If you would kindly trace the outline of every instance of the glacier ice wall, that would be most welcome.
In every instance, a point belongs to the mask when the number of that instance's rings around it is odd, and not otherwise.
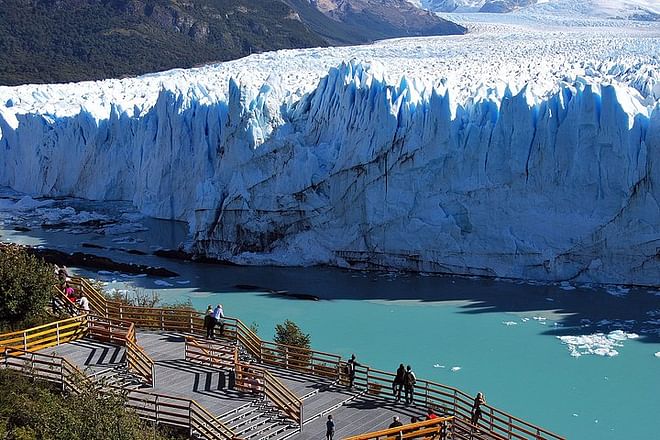
[[[84,108],[65,117],[42,112],[11,113],[12,101],[0,106],[0,183],[30,194],[130,200],[146,215],[189,221],[191,251],[248,264],[332,264],[347,267],[395,268],[435,272],[545,280],[568,280],[656,285],[660,278],[660,102],[655,72],[624,84],[582,79],[559,83],[551,92],[539,97],[528,89],[484,88],[467,100],[457,102],[450,88],[403,79],[395,86],[368,65],[351,61],[333,69],[300,99],[281,99],[268,83],[255,90],[231,80],[226,93],[216,100],[204,101],[187,92],[162,91],[147,111],[111,105],[106,119]]]

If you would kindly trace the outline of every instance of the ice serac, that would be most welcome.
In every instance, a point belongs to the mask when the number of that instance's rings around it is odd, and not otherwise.
[[[41,195],[70,195],[94,199],[126,199],[148,215],[189,221],[192,251],[248,264],[330,264],[348,267],[395,268],[435,272],[545,280],[656,284],[660,277],[660,112],[653,71],[648,77],[605,82],[581,78],[559,82],[545,95],[536,95],[529,87],[481,87],[469,99],[459,100],[445,81],[438,83],[404,78],[393,84],[380,66],[351,61],[334,68],[298,100],[283,94],[269,80],[260,87],[248,87],[233,79],[213,100],[208,90],[192,86],[189,90],[161,90],[151,106],[126,110],[122,105],[110,105],[107,119],[83,109],[63,118],[41,113],[10,112],[13,102],[1,108],[0,183],[24,192]],[[614,78],[618,66],[605,66]]]

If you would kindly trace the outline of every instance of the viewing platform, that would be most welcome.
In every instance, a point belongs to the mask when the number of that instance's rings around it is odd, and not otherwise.
[[[118,390],[126,395],[126,404],[145,420],[188,430],[191,437],[213,440],[255,440],[316,439],[324,437],[327,416],[331,414],[335,422],[335,437],[362,440],[381,438],[528,439],[559,439],[563,438],[488,405],[481,405],[483,415],[476,425],[469,423],[473,398],[457,389],[418,378],[413,403],[409,405],[395,401],[392,390],[393,374],[358,364],[353,388],[349,388],[345,361],[338,355],[263,341],[238,319],[226,318],[223,335],[211,340],[204,338],[202,314],[186,310],[127,306],[110,301],[84,279],[75,279],[76,288],[88,297],[93,312],[27,330],[1,335],[2,365],[61,385],[66,391],[77,392],[80,386],[91,386],[101,390]],[[423,421],[428,408],[432,408],[440,418],[411,424],[411,416]],[[405,424],[393,430],[387,429],[395,415]],[[54,302],[66,307],[65,299],[56,296]]]

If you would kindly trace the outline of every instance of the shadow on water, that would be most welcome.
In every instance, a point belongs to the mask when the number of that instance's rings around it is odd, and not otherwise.
[[[467,315],[490,313],[550,314],[562,325],[547,329],[544,333],[552,336],[579,335],[620,330],[636,333],[640,336],[639,341],[655,343],[660,342],[660,291],[640,288],[625,289],[612,287],[575,287],[567,285],[547,285],[479,278],[467,278],[441,275],[427,276],[405,273],[360,272],[326,267],[296,268],[228,266],[175,262],[159,259],[159,263],[193,281],[186,286],[194,292],[234,293],[239,292],[251,293],[257,292],[268,297],[292,301],[302,300],[282,293],[319,297],[319,301],[345,300],[417,301],[426,302],[458,302],[462,312]],[[153,279],[135,279],[135,284],[146,289],[153,289]],[[184,286],[173,285],[170,289]]]
[[[465,315],[492,313],[550,313],[561,325],[546,329],[545,334],[553,336],[590,334],[618,330],[637,333],[641,342],[660,343],[660,290],[636,288],[626,289],[595,287],[574,287],[566,285],[548,285],[481,278],[467,278],[437,275],[428,276],[406,273],[352,271],[328,267],[288,268],[265,266],[231,266],[188,262],[157,257],[152,255],[156,242],[175,247],[185,236],[185,228],[180,224],[152,219],[142,219],[149,229],[145,232],[130,234],[132,241],[121,246],[143,252],[147,255],[132,255],[110,249],[117,246],[116,239],[96,233],[76,234],[35,229],[25,233],[10,231],[6,227],[2,232],[6,239],[19,242],[26,240],[48,247],[72,252],[79,251],[109,257],[117,261],[164,267],[182,275],[177,278],[162,280],[156,285],[153,278],[128,277],[124,279],[145,290],[164,289],[185,289],[195,293],[255,293],[282,300],[306,301],[300,297],[318,297],[319,301],[348,300],[418,301],[425,302],[457,302]],[[101,243],[106,249],[81,248],[83,242]],[[106,279],[121,278],[119,274],[104,276],[94,272],[87,272],[89,276]]]

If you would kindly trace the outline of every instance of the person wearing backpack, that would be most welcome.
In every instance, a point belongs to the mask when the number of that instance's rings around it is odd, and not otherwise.
[[[405,401],[406,405],[410,405],[413,401],[414,391],[414,386],[416,382],[416,377],[409,364],[405,373],[404,379],[405,397]]]
[[[355,377],[356,367],[356,366],[360,364],[356,361],[356,356],[352,353],[351,360],[350,358],[346,364],[346,372],[348,376],[349,380],[349,389],[352,389],[353,387]]]

